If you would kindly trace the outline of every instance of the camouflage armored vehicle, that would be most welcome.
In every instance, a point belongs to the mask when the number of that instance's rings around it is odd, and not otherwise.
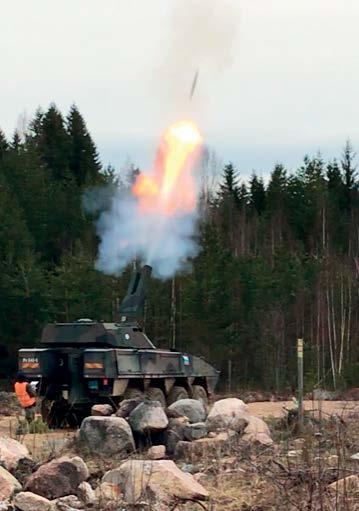
[[[42,417],[51,427],[71,426],[76,425],[85,416],[89,414],[91,406],[98,403],[111,403],[115,408],[122,399],[142,396],[159,401],[165,406],[188,396],[207,401],[213,392],[218,379],[219,372],[202,359],[189,354],[171,350],[156,349],[139,324],[143,310],[146,289],[151,272],[151,266],[144,266],[140,272],[135,272],[130,283],[127,293],[119,308],[120,319],[118,323],[95,322],[89,319],[81,319],[71,323],[60,323],[48,324],[43,330],[41,338],[41,347],[33,349],[19,349],[19,370],[25,373],[30,381],[38,382],[38,392],[42,398]]]

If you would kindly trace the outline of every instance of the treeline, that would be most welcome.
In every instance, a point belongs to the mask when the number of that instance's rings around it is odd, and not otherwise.
[[[358,288],[359,260],[359,191],[353,150],[348,142],[338,161],[324,162],[320,156],[305,158],[302,166],[292,174],[281,165],[276,165],[266,183],[254,174],[246,184],[231,164],[224,166],[219,185],[209,186],[208,175],[203,178],[198,232],[199,254],[192,263],[193,271],[167,282],[153,281],[145,313],[145,328],[157,345],[175,347],[203,355],[222,370],[225,380],[228,360],[232,360],[233,380],[237,384],[282,390],[295,385],[295,343],[298,336],[305,339],[305,373],[307,387],[318,384],[330,386],[359,385],[359,299]],[[109,321],[116,318],[116,302],[125,292],[129,272],[118,278],[103,275],[94,268],[98,243],[94,225],[95,218],[83,211],[83,192],[93,187],[129,186],[137,170],[133,167],[122,182],[111,168],[103,169],[95,145],[78,109],[74,105],[65,119],[53,104],[46,112],[38,111],[23,133],[16,132],[10,141],[0,131],[0,355],[5,373],[12,369],[6,357],[15,354],[19,346],[30,346],[37,342],[42,326],[49,321],[68,321],[83,317]]]

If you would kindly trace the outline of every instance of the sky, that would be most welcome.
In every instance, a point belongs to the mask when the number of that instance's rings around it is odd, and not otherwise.
[[[359,2],[354,0],[63,0],[57,3],[46,0],[1,0],[0,35],[1,60],[0,73],[0,126],[8,136],[40,106],[45,109],[53,101],[65,114],[73,102],[77,104],[99,149],[102,162],[121,170],[129,160],[144,169],[150,168],[158,139],[168,124],[182,118],[194,118],[203,134],[205,142],[223,162],[232,161],[245,176],[254,170],[265,176],[279,160],[292,169],[299,166],[304,155],[321,151],[325,158],[338,157],[347,138],[358,150],[359,88]],[[197,68],[199,73],[196,89],[190,102],[189,93]]]

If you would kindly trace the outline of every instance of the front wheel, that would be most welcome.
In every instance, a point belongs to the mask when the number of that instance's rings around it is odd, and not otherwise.
[[[145,394],[146,398],[152,401],[159,401],[164,409],[166,406],[166,398],[164,392],[159,388],[153,387],[149,387],[146,392]]]
[[[186,399],[189,397],[187,391],[184,387],[180,386],[174,386],[170,392],[168,396],[167,401],[168,405],[170,405],[177,401],[182,399]]]
[[[193,385],[192,388],[192,393],[193,399],[198,400],[202,402],[205,408],[208,406],[208,398],[207,393],[204,387],[200,385]]]

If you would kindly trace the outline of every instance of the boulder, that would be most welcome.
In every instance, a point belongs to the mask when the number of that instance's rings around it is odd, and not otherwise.
[[[175,451],[176,446],[178,442],[184,439],[184,428],[188,423],[188,419],[185,417],[174,418],[169,420],[169,423],[166,431],[165,432],[165,443],[166,449],[168,453],[173,454]]]
[[[57,499],[53,503],[53,511],[64,511],[83,510],[85,506],[84,503],[79,500],[77,496],[73,495],[68,495]]]
[[[195,480],[192,475],[183,472],[170,460],[160,460],[156,461],[142,460],[128,460],[119,467],[106,473],[103,478],[103,482],[107,482],[115,484],[124,489],[124,495],[125,501],[131,504],[135,504],[142,498],[147,495],[149,491],[155,493],[158,491],[162,494],[184,500],[204,500],[208,499],[209,495],[206,489]]]
[[[168,409],[169,411],[173,411],[183,416],[187,417],[190,423],[196,423],[205,421],[207,416],[205,408],[202,402],[198,400],[192,399],[180,399],[169,406]]]
[[[113,409],[111,405],[107,404],[97,404],[91,407],[91,415],[94,416],[110,416],[112,415],[114,410]]]
[[[166,455],[166,447],[163,445],[159,445],[155,446],[152,446],[152,447],[148,449],[147,454],[148,459],[152,460],[156,460],[163,459]]]
[[[52,505],[51,501],[39,495],[35,494],[31,492],[19,492],[15,497],[13,502],[18,510],[23,511],[49,511],[52,509]]]
[[[116,484],[106,482],[102,482],[95,490],[95,496],[101,510],[102,506],[108,502],[114,502],[119,501],[122,497],[122,492],[119,486]]]
[[[76,492],[79,499],[87,505],[89,505],[93,504],[96,500],[95,492],[92,488],[90,484],[88,482],[84,481],[78,487]]]
[[[209,456],[219,458],[225,455],[227,455],[238,440],[238,434],[234,431],[230,431],[224,432],[219,432],[215,437],[207,438],[202,438],[191,442],[187,441],[179,441],[176,446],[175,455],[176,458],[183,458],[188,461],[192,462],[204,459]]]
[[[359,494],[359,475],[354,474],[338,480],[328,485],[329,490],[342,495],[349,493]]]
[[[349,458],[354,461],[359,461],[359,452],[354,454]]]
[[[135,449],[135,445],[131,429],[125,419],[117,417],[86,417],[82,423],[79,434],[80,439],[92,452],[107,456],[112,456],[125,453],[133,452]]]
[[[138,405],[130,414],[128,419],[133,431],[143,434],[154,433],[161,431],[167,428],[169,422],[160,402],[145,400]]]
[[[207,417],[206,424],[208,431],[214,431],[223,429],[226,430],[230,429],[239,432],[243,431],[247,423],[248,415],[248,407],[242,400],[235,398],[227,398],[215,402]]]
[[[241,440],[252,443],[259,443],[263,445],[270,445],[274,443],[271,437],[270,431],[266,423],[261,419],[257,417],[252,416],[248,416],[247,421],[248,423],[244,430],[244,433]]]
[[[26,446],[15,440],[11,438],[3,436],[4,437],[0,437],[0,464],[4,466],[7,470],[12,471],[16,469],[18,464],[20,460],[25,459],[31,459],[29,452]]]
[[[87,478],[89,473],[86,465],[81,458],[77,457],[72,458],[65,456],[58,459],[53,460],[39,467],[39,469],[30,476],[26,484],[25,489],[32,492],[40,495],[49,499],[54,499],[76,493],[78,486]]]
[[[206,437],[207,433],[207,429],[206,424],[202,422],[197,422],[199,423],[196,423],[184,425],[183,431],[185,440],[192,441],[200,439]]]
[[[137,398],[125,399],[121,402],[118,409],[115,414],[115,416],[125,418],[127,418],[132,411],[144,400],[138,396]]]
[[[0,502],[4,500],[8,499],[12,496],[14,492],[22,489],[21,485],[17,479],[4,468],[5,467],[0,466]]]

